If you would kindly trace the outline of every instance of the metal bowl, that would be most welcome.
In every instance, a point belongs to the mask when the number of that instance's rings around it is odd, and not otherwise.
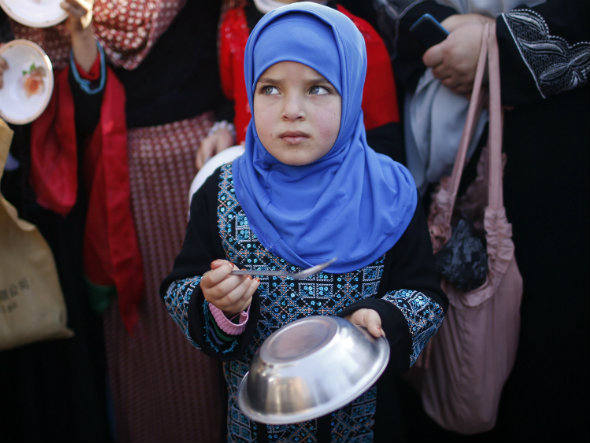
[[[249,370],[239,385],[238,404],[243,413],[254,421],[275,425],[301,422],[325,415],[347,404],[359,396],[374,384],[387,366],[390,350],[386,338],[375,339],[366,331],[339,317],[311,316],[286,325],[269,336],[254,356]]]

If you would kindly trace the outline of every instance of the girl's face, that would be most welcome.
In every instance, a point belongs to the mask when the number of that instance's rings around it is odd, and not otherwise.
[[[329,152],[337,138],[340,126],[341,110],[341,97],[334,87],[325,78],[312,68],[296,62],[285,61],[274,64],[261,75],[256,85],[254,96],[254,114],[256,130],[260,140],[268,152],[282,163],[295,166],[310,164]]]

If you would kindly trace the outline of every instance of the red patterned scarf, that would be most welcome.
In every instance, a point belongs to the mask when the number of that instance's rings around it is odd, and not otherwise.
[[[187,0],[95,0],[93,10],[93,21],[94,33],[103,46],[110,62],[114,65],[130,70],[136,68],[147,55],[154,44],[170,25],[178,13],[184,6]],[[42,29],[29,28],[13,22],[13,31],[16,38],[24,38],[38,43],[47,53],[57,69],[63,68],[66,64],[69,56],[70,46],[69,36],[63,23],[54,27]]]

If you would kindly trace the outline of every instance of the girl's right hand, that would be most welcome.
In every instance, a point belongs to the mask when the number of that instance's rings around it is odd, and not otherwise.
[[[216,260],[211,263],[211,270],[206,272],[201,279],[200,286],[206,300],[210,303],[223,311],[228,315],[235,315],[247,309],[251,305],[252,297],[259,285],[260,281],[249,276],[235,275],[229,273],[238,267],[226,260]]]

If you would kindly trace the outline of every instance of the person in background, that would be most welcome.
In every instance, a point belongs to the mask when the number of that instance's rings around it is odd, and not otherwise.
[[[221,83],[224,94],[233,104],[233,110],[226,111],[226,120],[217,122],[203,142],[197,154],[196,164],[199,170],[209,158],[230,146],[244,143],[248,123],[251,115],[244,86],[243,60],[246,41],[251,30],[264,14],[286,4],[294,3],[294,0],[253,0],[229,10],[224,14],[219,30],[218,40]],[[317,1],[343,13],[351,19],[363,34],[367,48],[368,59],[367,76],[364,88],[363,103],[364,120],[370,145],[379,152],[390,156],[396,160],[405,163],[405,157],[399,124],[399,117],[396,88],[390,60],[387,50],[380,36],[368,22],[350,13],[339,2],[329,1]],[[301,35],[294,35],[293,38],[308,38]]]
[[[274,10],[261,19],[252,31],[245,49],[244,66],[248,102],[253,112],[246,134],[244,155],[220,167],[194,195],[185,242],[171,273],[161,284],[161,297],[169,313],[192,344],[223,362],[228,392],[227,441],[396,441],[401,431],[398,418],[400,406],[391,382],[397,374],[413,364],[442,321],[448,303],[439,286],[429,235],[414,183],[407,169],[387,156],[376,153],[367,143],[361,106],[367,59],[363,36],[350,18],[332,8],[307,2]],[[375,337],[386,336],[392,349],[389,368],[377,384],[346,406],[319,419],[283,426],[267,426],[250,421],[237,407],[237,388],[256,350],[271,333],[295,320],[312,315],[339,315],[366,329]],[[229,274],[239,267],[296,271],[336,256],[337,260],[320,273],[301,280],[262,276],[258,279]],[[309,39],[292,38],[299,31]]]
[[[186,194],[194,171],[194,158],[201,140],[214,122],[213,110],[222,101],[217,67],[216,33],[221,7],[221,1],[158,1],[136,0],[125,2],[97,0],[93,3],[67,0],[61,6],[78,19],[45,31],[12,24],[14,36],[38,41],[58,67],[53,98],[44,114],[31,127],[30,178],[37,202],[48,210],[65,217],[80,209],[76,234],[81,247],[75,263],[82,264],[92,306],[103,313],[109,392],[113,399],[116,441],[218,441],[221,435],[223,419],[219,364],[202,354],[194,352],[167,320],[159,302],[158,285],[170,268],[181,244],[186,221]],[[81,265],[68,270],[82,274]]]
[[[29,183],[31,129],[30,125],[10,125],[14,135],[10,149],[12,160],[7,162],[1,183],[2,195],[15,206],[20,217],[36,225],[52,250],[67,311],[68,327],[76,333],[73,338],[40,342],[0,352],[0,389],[4,406],[2,416],[2,441],[30,443],[53,441],[78,441],[102,443],[115,441],[109,423],[103,331],[101,318],[92,309],[81,262],[85,213],[82,197],[65,217],[36,203],[36,194]],[[10,21],[0,7],[0,45],[14,40],[18,25]],[[0,55],[0,88],[8,87],[2,80],[4,70],[11,68]],[[69,15],[68,21],[75,21],[79,18]],[[70,35],[64,32],[64,39]]]
[[[472,439],[490,441],[511,437],[552,441],[589,435],[582,409],[574,399],[588,396],[588,383],[585,374],[589,279],[587,270],[590,264],[588,231],[589,201],[590,85],[590,3],[573,0],[545,1],[447,0],[443,1],[379,0],[374,2],[384,14],[390,13],[388,27],[395,30],[396,74],[406,94],[415,94],[427,77],[429,82],[438,82],[458,97],[468,95],[471,89],[484,22],[495,24],[500,54],[502,101],[504,107],[504,150],[507,156],[504,196],[509,219],[512,223],[517,262],[524,279],[524,291],[520,345],[514,370],[504,390],[496,430]],[[432,14],[451,33],[444,41],[430,48],[420,48],[408,28],[424,13]],[[436,429],[419,422],[413,428],[421,438],[434,438],[429,429]],[[455,435],[445,435],[450,440],[461,440]],[[433,146],[445,140],[433,139]]]

